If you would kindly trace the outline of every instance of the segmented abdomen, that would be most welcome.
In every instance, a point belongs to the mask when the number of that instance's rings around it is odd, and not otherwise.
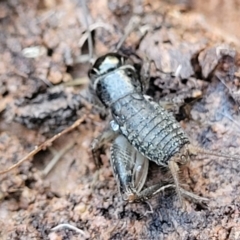
[[[167,165],[168,161],[174,154],[178,153],[183,146],[189,142],[188,138],[178,123],[171,114],[155,102],[148,101],[142,94],[134,93],[119,100],[113,104],[111,108],[114,119],[119,124],[121,132],[135,148],[145,156],[159,165]]]

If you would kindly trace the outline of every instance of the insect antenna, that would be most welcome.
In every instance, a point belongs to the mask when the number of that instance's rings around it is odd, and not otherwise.
[[[198,153],[202,154],[214,156],[226,158],[234,160],[240,160],[240,156],[238,156],[222,152],[217,152],[212,150],[208,150],[197,146],[192,146],[192,144],[189,148],[190,154],[195,155],[200,154]]]

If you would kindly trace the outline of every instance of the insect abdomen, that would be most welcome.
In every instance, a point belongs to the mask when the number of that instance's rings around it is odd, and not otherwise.
[[[117,101],[112,107],[112,112],[116,122],[119,124],[121,132],[135,148],[145,156],[159,165],[167,165],[169,159],[181,149],[185,144],[189,143],[188,138],[172,115],[156,103],[146,100],[142,94],[134,93]]]

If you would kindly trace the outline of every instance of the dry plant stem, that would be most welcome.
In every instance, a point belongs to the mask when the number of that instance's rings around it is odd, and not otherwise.
[[[86,115],[82,115],[84,116],[82,117],[73,123],[72,125],[61,132],[55,135],[50,139],[46,141],[40,145],[35,147],[35,149],[30,152],[30,153],[15,164],[8,168],[8,169],[1,171],[0,170],[0,174],[3,174],[8,172],[12,170],[20,165],[24,162],[28,160],[28,159],[32,157],[40,151],[51,145],[53,141],[54,141],[60,137],[61,136],[71,131],[81,124],[86,118]]]
[[[61,157],[75,145],[75,141],[73,141],[71,142],[65,146],[65,147],[55,154],[54,155],[54,156],[47,166],[45,168],[42,173],[44,175],[42,176],[47,176],[54,167],[57,164]]]
[[[101,22],[98,22],[91,24],[89,27],[90,32],[92,32],[92,31],[97,29],[98,28],[103,28],[112,33],[113,31],[113,27],[112,29],[111,25]],[[87,39],[88,37],[88,32],[85,32],[80,39],[78,43],[79,47],[81,48]]]
[[[225,117],[231,121],[240,129],[240,124],[236,121],[229,115],[224,113],[220,113],[221,115]]]
[[[67,223],[63,224],[60,224],[50,230],[52,231],[56,231],[62,228],[66,228],[76,231],[76,232],[81,234],[85,237],[87,237],[86,233],[82,230],[74,226]]]
[[[54,147],[51,146],[47,148],[49,149],[49,150],[54,157],[58,152]]]
[[[67,87],[72,86],[76,86],[89,84],[89,80],[87,76],[86,77],[78,78],[74,79],[71,81],[64,83],[63,85]]]
[[[82,5],[82,9],[85,21],[87,27],[88,41],[89,56],[90,62],[93,58],[93,41],[91,36],[90,27],[89,29],[88,17],[87,17],[89,14],[88,9],[87,11],[86,0],[81,0]]]
[[[115,50],[116,51],[118,51],[121,47],[124,42],[131,32],[135,30],[139,25],[141,20],[141,18],[137,16],[133,16],[130,20],[128,24],[125,29],[123,37],[121,38]]]

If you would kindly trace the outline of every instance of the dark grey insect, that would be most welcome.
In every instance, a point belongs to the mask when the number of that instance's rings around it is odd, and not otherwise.
[[[140,75],[132,65],[128,63],[126,58],[116,53],[109,53],[97,59],[89,73],[91,81],[91,85],[96,95],[104,106],[109,109],[113,119],[110,123],[110,127],[106,130],[93,142],[92,147],[93,154],[98,166],[100,163],[98,151],[106,142],[114,140],[111,150],[111,162],[115,176],[118,181],[120,192],[124,195],[124,199],[130,201],[146,200],[160,191],[164,188],[162,184],[155,185],[141,192],[146,179],[148,167],[148,160],[152,161],[159,165],[169,168],[172,174],[174,181],[174,185],[166,185],[170,187],[175,187],[180,201],[183,194],[187,192],[179,187],[178,172],[178,164],[184,164],[189,160],[191,156],[199,153],[203,153],[223,157],[229,157],[229,155],[220,154],[197,147],[192,145],[188,137],[173,116],[161,106],[155,102],[151,101],[148,96],[143,94],[143,87],[140,79]]]

